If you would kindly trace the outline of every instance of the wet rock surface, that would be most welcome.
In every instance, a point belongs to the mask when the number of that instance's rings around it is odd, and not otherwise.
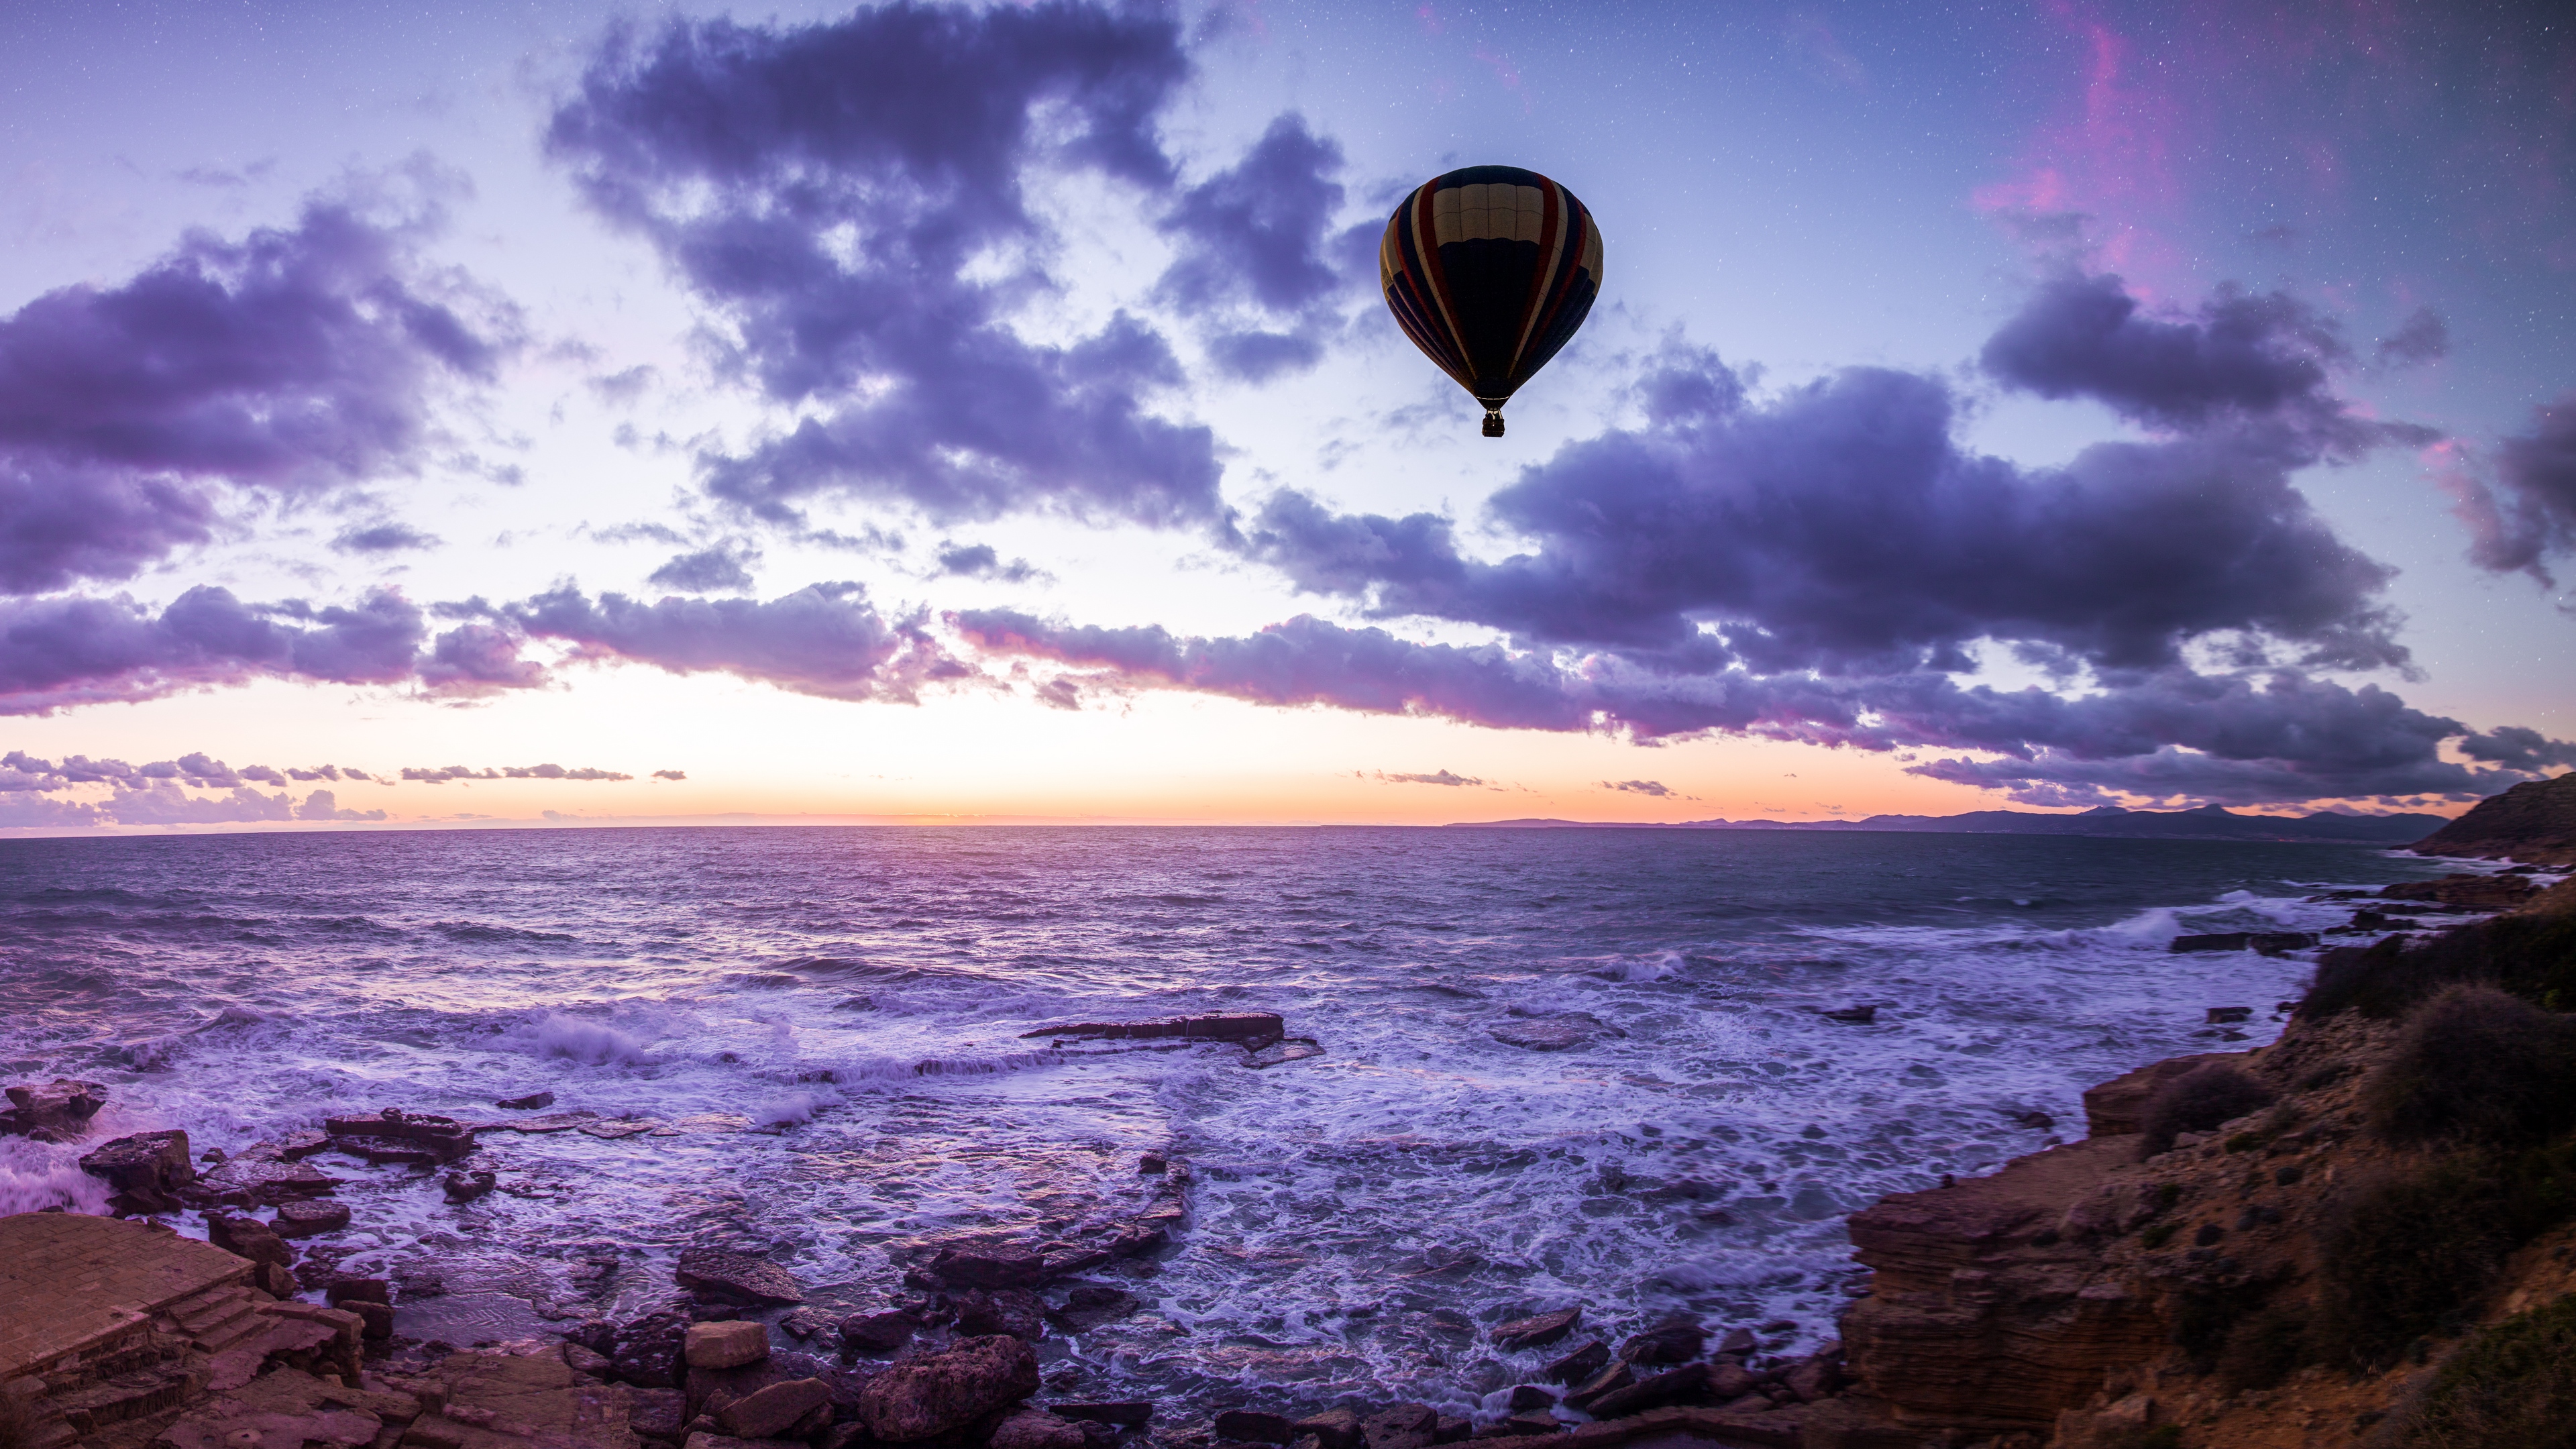
[[[804,1302],[804,1289],[792,1274],[768,1260],[748,1254],[713,1248],[694,1247],[681,1251],[674,1273],[676,1283],[706,1298],[756,1305],[792,1305]]]
[[[879,1440],[896,1443],[920,1441],[963,1427],[1031,1396],[1040,1385],[1036,1358],[1025,1340],[999,1335],[965,1339],[946,1351],[900,1362],[870,1381],[857,1404],[858,1420]]]
[[[70,1142],[87,1134],[92,1117],[107,1103],[107,1089],[99,1083],[68,1078],[56,1078],[48,1082],[11,1085],[4,1090],[9,1106],[0,1112],[0,1135],[24,1135],[43,1141]]]

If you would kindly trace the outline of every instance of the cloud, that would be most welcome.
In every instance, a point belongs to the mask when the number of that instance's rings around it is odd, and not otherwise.
[[[1310,133],[1302,116],[1292,112],[1279,117],[1237,164],[1180,193],[1161,227],[1178,241],[1178,255],[1156,286],[1164,300],[1210,323],[1209,355],[1221,371],[1252,382],[1312,365],[1322,356],[1320,334],[1334,322],[1329,306],[1346,281],[1333,264],[1328,239],[1345,191],[1333,178],[1345,165],[1338,143]],[[1289,332],[1231,325],[1245,305],[1298,324]]]
[[[1939,380],[1880,368],[1853,368],[1751,405],[1737,377],[1711,354],[1678,348],[1659,357],[1641,383],[1649,424],[1568,445],[1492,497],[1493,523],[1532,542],[1531,550],[1489,564],[1463,554],[1446,517],[1337,514],[1293,491],[1272,496],[1247,529],[1247,550],[1306,591],[1357,599],[1377,616],[1425,616],[1491,626],[1538,643],[1610,647],[1673,669],[1848,674],[1972,667],[1967,647],[1979,639],[2010,640],[2096,667],[2162,666],[2193,640],[2236,631],[2284,642],[2315,662],[2362,667],[2403,662],[2393,617],[2376,599],[2392,571],[2342,542],[2288,478],[2301,457],[2241,434],[2093,445],[2064,467],[2031,469],[1961,450],[1953,437],[1959,403]]]
[[[330,546],[337,551],[363,553],[386,553],[412,549],[427,549],[439,546],[443,540],[402,523],[390,521],[361,528],[354,526],[344,530],[332,539]]]
[[[1021,300],[1056,284],[1039,263],[1049,234],[1024,203],[1028,178],[1090,176],[1160,194],[1174,179],[1155,122],[1188,73],[1178,22],[1166,13],[1055,1],[987,10],[905,3],[868,8],[831,23],[775,27],[675,20],[646,35],[620,31],[598,53],[549,126],[548,146],[600,214],[645,238],[723,324],[719,364],[803,420],[744,452],[701,455],[702,480],[713,495],[775,521],[798,522],[803,500],[828,493],[909,504],[940,520],[975,519],[1030,507],[1165,526],[1217,517],[1219,468],[1210,431],[1154,416],[1148,400],[1182,380],[1168,344],[1149,326],[1121,312],[1088,337],[1030,341],[1009,324]]]
[[[2351,360],[2336,322],[2285,292],[2255,293],[2228,284],[2194,310],[2151,316],[2117,276],[2069,272],[2049,282],[1987,341],[1980,358],[1985,369],[2005,384],[2052,399],[2090,397],[2147,426],[2168,431],[2203,430],[2219,423],[2253,421],[2289,431],[2310,454],[2350,453],[2393,436],[2429,443],[2436,435],[2427,430],[2365,422],[2353,417],[2331,386],[2331,370]],[[2405,345],[2421,348],[2433,340],[2419,327]],[[2432,335],[2440,334],[2439,318],[2430,318]]]
[[[2450,343],[2447,325],[2443,317],[2429,306],[2422,306],[2410,315],[2393,334],[2378,341],[2374,347],[2374,358],[2381,366],[2412,366],[2438,360],[2448,355]]]
[[[936,558],[938,572],[944,575],[1011,583],[1021,583],[1046,576],[1026,560],[1016,558],[1004,564],[991,544],[962,545],[944,542],[939,546]]]
[[[657,770],[652,773],[652,778],[660,780],[678,782],[687,780],[686,772],[677,770]]]
[[[1481,787],[1487,784],[1484,779],[1457,775],[1445,769],[1433,773],[1419,774],[1377,772],[1375,778],[1392,783],[1407,783],[1454,787]]]
[[[889,699],[912,703],[922,682],[966,677],[971,672],[947,659],[916,618],[890,621],[868,601],[862,584],[821,583],[769,601],[666,598],[650,604],[611,591],[591,599],[569,584],[498,611],[508,624],[527,636],[569,643],[574,660],[639,662],[677,674],[721,672],[800,693],[844,700]]]
[[[1260,703],[1442,717],[1493,727],[1606,732],[1646,744],[1711,732],[1851,749],[1958,751],[1913,770],[2046,804],[2125,797],[2268,801],[2491,793],[2576,749],[2527,730],[2481,731],[2414,709],[2389,690],[2316,678],[2308,670],[2404,667],[2384,591],[2392,571],[2341,540],[2291,481],[2296,470],[2420,433],[2351,419],[2323,365],[2344,356],[2325,321],[2281,299],[2228,291],[2193,313],[2145,319],[2114,281],[2081,277],[2046,288],[1987,352],[1998,370],[2051,395],[2102,396],[2156,429],[2158,437],[2091,446],[2062,467],[2024,468],[1957,443],[1958,397],[1937,377],[1857,367],[1759,399],[1715,355],[1676,344],[1650,359],[1634,390],[1644,421],[1566,445],[1493,496],[1484,520],[1521,550],[1495,560],[1470,554],[1447,516],[1341,514],[1293,490],[1272,495],[1242,532],[1240,548],[1308,590],[1380,619],[1429,619],[1496,630],[1493,645],[1426,644],[1304,615],[1244,637],[1182,637],[1157,628],[1102,629],[994,609],[948,615],[963,640],[990,656],[1054,664],[1065,695],[1177,687]],[[1972,682],[1991,650],[2052,675],[2061,687],[2003,690]],[[2513,455],[2521,476],[2549,477],[2549,447],[2531,441]]]
[[[187,591],[157,614],[129,599],[59,598],[0,602],[0,714],[41,714],[79,705],[147,700],[186,690],[244,684],[264,677],[348,684],[393,684],[412,678],[415,655],[426,631],[419,610],[392,590],[373,590],[351,606],[315,606],[299,601],[247,606],[222,587],[201,586]]]
[[[648,584],[690,592],[749,591],[755,583],[746,565],[759,561],[759,550],[742,541],[731,541],[672,558],[648,576]]]
[[[549,763],[532,766],[475,769],[459,765],[440,767],[405,767],[401,772],[402,780],[436,785],[456,781],[527,779],[586,782],[591,781],[623,782],[632,780],[635,776],[591,767],[568,768]]]
[[[1674,798],[1680,793],[1657,781],[1647,780],[1631,780],[1619,782],[1600,781],[1600,788],[1618,792],[1635,793],[1657,798]]]
[[[47,292],[0,320],[0,592],[31,593],[62,588],[76,579],[124,580],[172,551],[210,537],[224,484],[294,496],[418,469],[433,438],[432,403],[458,385],[488,382],[518,337],[509,307],[420,264],[413,249],[436,225],[433,205],[386,219],[351,201],[310,200],[292,228],[258,228],[237,242],[194,232],[168,255],[116,287],[74,286]]]
[[[2471,530],[2470,560],[2478,566],[2496,572],[2528,572],[2545,586],[2556,587],[2546,562],[2550,557],[2576,554],[2576,391],[2535,408],[2530,430],[2501,440],[2486,458],[2452,444],[2432,450],[2435,477],[2454,498],[2454,512]]]

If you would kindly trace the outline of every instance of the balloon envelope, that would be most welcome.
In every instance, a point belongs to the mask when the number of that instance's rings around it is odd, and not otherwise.
[[[1602,242],[1587,208],[1564,187],[1535,172],[1507,166],[1478,166],[1445,173],[1413,191],[1391,216],[1381,244],[1381,278],[1388,305],[1405,332],[1425,354],[1485,405],[1485,435],[1502,435],[1502,404],[1564,346],[1588,315],[1602,277]]]

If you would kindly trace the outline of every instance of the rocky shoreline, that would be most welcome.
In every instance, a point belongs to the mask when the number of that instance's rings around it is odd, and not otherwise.
[[[1857,1258],[1873,1275],[1831,1344],[1783,1358],[1762,1326],[1670,1321],[1618,1336],[1589,1333],[1583,1304],[1480,1330],[1525,1376],[1482,1422],[1417,1403],[1357,1403],[1296,1415],[1277,1402],[1099,1402],[1051,1387],[1031,1345],[1135,1312],[1127,1286],[1188,1225],[1190,1164],[1154,1154],[1134,1162],[1149,1205],[1042,1241],[963,1237],[912,1245],[897,1294],[861,1313],[821,1312],[792,1274],[758,1254],[703,1247],[679,1255],[666,1304],[627,1319],[569,1322],[553,1334],[457,1344],[398,1336],[396,1306],[436,1295],[434,1273],[344,1274],[329,1239],[349,1221],[324,1155],[413,1168],[461,1203],[493,1189],[475,1145],[482,1133],[580,1131],[605,1137],[656,1128],[558,1112],[545,1094],[500,1102],[488,1121],[384,1109],[226,1155],[192,1157],[184,1131],[148,1132],[97,1145],[80,1162],[111,1191],[115,1219],[51,1211],[0,1218],[0,1449],[358,1449],[866,1449],[877,1444],[935,1449],[1405,1449],[1494,1437],[1555,1449],[1654,1441],[1860,1449],[1981,1443],[2004,1449],[2396,1442],[2430,1386],[2487,1331],[2563,1302],[2576,1287],[2576,1232],[2554,1220],[2500,1250],[2451,1315],[2376,1358],[2335,1347],[2266,1352],[2267,1340],[2323,1337],[2354,1192],[2441,1157],[2372,1124],[2425,992],[2387,1012],[2320,999],[2357,981],[2487,979],[2445,963],[2493,923],[2576,923],[2576,887],[2522,870],[2398,886],[2363,899],[2320,963],[2320,981],[2273,1046],[2156,1062],[2086,1093],[2087,1136],[2013,1161],[1992,1175],[1885,1198],[1849,1220]],[[97,1084],[65,1079],[10,1087],[0,1131],[80,1141],[107,1098]],[[1277,1016],[1070,1025],[1031,1034],[1231,1041],[1255,1058],[1297,1048]],[[2296,950],[2316,941],[2250,937],[2178,939],[2176,950]],[[2243,1008],[2212,1009],[2213,1046],[2242,1039]],[[185,1208],[201,1215],[204,1241],[159,1220]]]

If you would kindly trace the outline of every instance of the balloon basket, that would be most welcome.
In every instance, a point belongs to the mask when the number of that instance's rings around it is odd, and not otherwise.
[[[1505,420],[1498,411],[1488,411],[1483,418],[1482,435],[1491,438],[1501,437],[1505,435]]]

